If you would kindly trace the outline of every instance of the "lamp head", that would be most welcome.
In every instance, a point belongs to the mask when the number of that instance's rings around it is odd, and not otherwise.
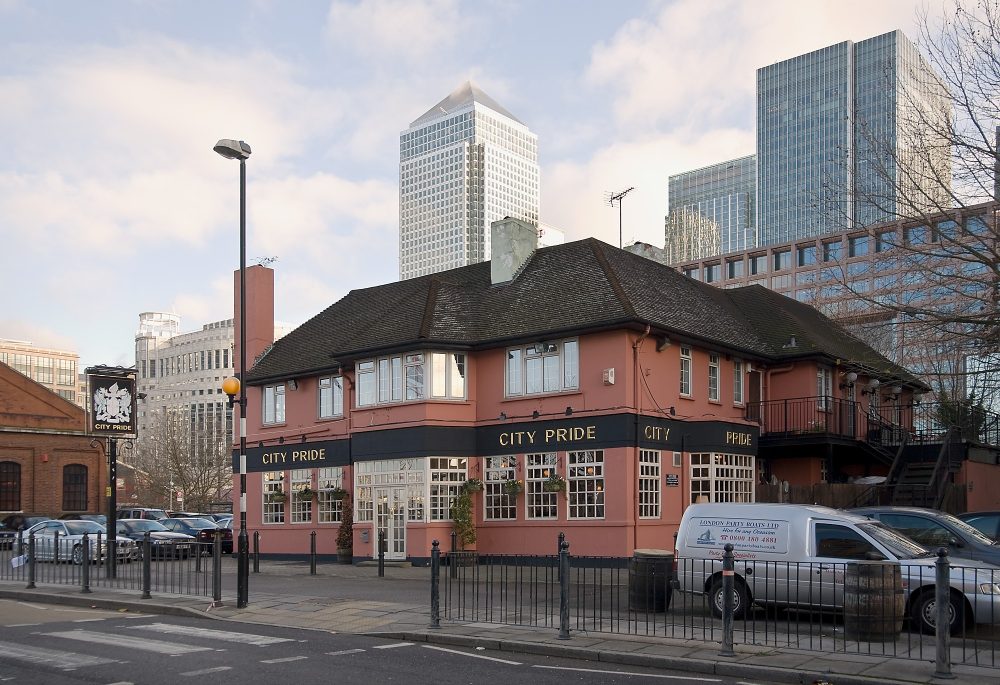
[[[249,145],[243,141],[238,141],[230,139],[220,139],[213,148],[216,153],[228,159],[246,160],[251,155],[251,149]]]
[[[241,385],[239,379],[233,377],[229,377],[224,380],[222,384],[222,389],[225,394],[229,396],[230,402],[239,393]]]

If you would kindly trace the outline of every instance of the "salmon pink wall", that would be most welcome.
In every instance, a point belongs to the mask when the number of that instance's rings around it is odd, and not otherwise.
[[[955,480],[966,485],[966,511],[996,510],[1000,509],[1000,466],[992,464],[970,461],[965,461]]]

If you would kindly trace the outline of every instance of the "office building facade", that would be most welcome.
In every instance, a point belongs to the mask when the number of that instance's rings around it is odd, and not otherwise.
[[[537,158],[537,137],[523,123],[472,83],[467,82],[409,125],[400,135],[400,236],[399,249],[400,279],[406,279],[487,260],[490,256],[489,223],[509,216],[538,226],[539,200],[539,170]]]
[[[855,43],[847,41],[757,69],[757,180],[759,245],[770,245],[816,236],[835,227],[866,226],[900,216],[900,199],[918,197],[916,185],[929,195],[925,208],[932,209],[950,184],[950,161],[945,154],[925,160],[920,152],[936,146],[927,127],[917,125],[921,118],[951,116],[943,85],[915,46],[898,30]],[[915,118],[909,111],[918,106],[925,114]]]
[[[669,211],[666,218],[665,253],[669,263],[693,260],[726,252],[737,251],[756,244],[756,155],[749,155],[669,177],[668,184]]]
[[[81,378],[79,374],[79,356],[76,352],[41,347],[26,341],[0,339],[0,363],[4,363],[31,379],[56,393],[61,397],[81,407],[85,407],[85,382],[81,389]]]

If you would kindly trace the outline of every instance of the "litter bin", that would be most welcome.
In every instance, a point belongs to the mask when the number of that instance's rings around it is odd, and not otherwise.
[[[673,572],[674,555],[667,550],[649,549],[636,549],[630,562],[629,571],[629,609],[633,611],[654,612],[665,612],[669,607],[672,591],[671,584]]]

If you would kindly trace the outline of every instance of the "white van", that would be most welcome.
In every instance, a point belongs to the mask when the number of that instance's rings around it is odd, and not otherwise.
[[[737,618],[743,617],[753,604],[829,610],[837,610],[844,606],[844,578],[848,562],[886,559],[900,564],[909,617],[925,632],[933,632],[935,621],[934,580],[937,555],[872,519],[821,506],[782,504],[717,504],[691,504],[684,513],[677,536],[676,573],[679,590],[708,594],[713,614],[722,616],[722,560],[725,544],[733,544],[735,562],[734,604]],[[1000,623],[1000,567],[951,557],[952,631],[958,630],[967,622]]]

